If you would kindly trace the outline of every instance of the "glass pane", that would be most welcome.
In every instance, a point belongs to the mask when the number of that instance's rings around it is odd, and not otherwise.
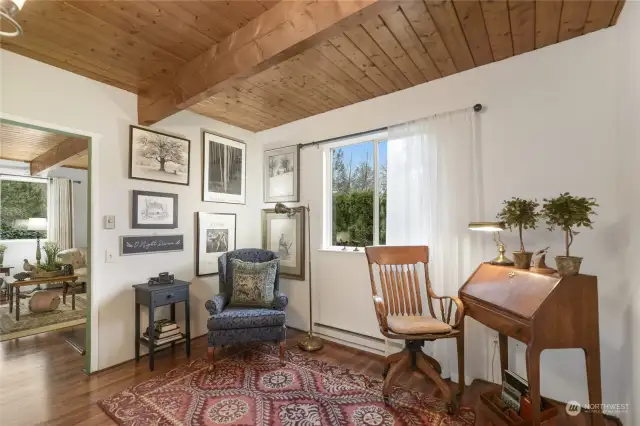
[[[332,160],[332,244],[338,246],[364,246],[373,244],[373,199],[375,182],[374,175],[374,142],[365,142],[331,150]]]
[[[46,238],[47,231],[36,231],[28,230],[29,218],[47,218],[47,182],[32,182],[5,180],[0,180],[0,239],[8,240],[13,239],[35,239],[39,234],[41,238]]]
[[[379,191],[379,245],[386,245],[386,212],[387,190],[387,141],[378,142],[378,161],[379,173],[378,177]]]

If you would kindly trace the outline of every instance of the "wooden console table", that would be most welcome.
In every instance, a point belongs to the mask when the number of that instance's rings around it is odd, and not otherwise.
[[[602,404],[600,353],[597,281],[595,276],[583,275],[562,277],[558,275],[544,275],[510,267],[481,264],[461,289],[459,294],[465,306],[466,315],[499,332],[500,359],[502,372],[508,368],[508,336],[527,344],[527,372],[532,403],[533,425],[540,426],[540,353],[546,349],[581,348],[585,353],[589,404]],[[594,425],[604,425],[603,413],[593,414]]]
[[[66,305],[66,289],[69,285],[72,290],[72,309],[75,310],[75,283],[78,277],[74,275],[70,276],[46,277],[29,279],[21,281],[18,281],[12,278],[6,278],[9,289],[9,312],[12,314],[14,293],[15,292],[16,321],[19,321],[20,309],[20,287],[25,286],[29,286],[43,284],[63,283],[65,289],[64,294],[64,302]]]

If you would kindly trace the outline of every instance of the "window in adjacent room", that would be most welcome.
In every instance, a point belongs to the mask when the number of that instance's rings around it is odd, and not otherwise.
[[[0,176],[0,240],[35,239],[38,235],[42,238],[46,238],[47,198],[47,180],[30,178]]]
[[[342,141],[327,148],[327,186],[330,191],[326,198],[329,205],[327,211],[328,216],[326,240],[329,246],[340,247],[362,247],[372,245],[384,245],[386,240],[386,219],[387,131]]]

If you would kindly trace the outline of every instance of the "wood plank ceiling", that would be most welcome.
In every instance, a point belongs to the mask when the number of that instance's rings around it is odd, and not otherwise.
[[[375,17],[270,68],[238,81],[230,87],[191,107],[192,111],[253,131],[259,131],[406,88],[547,46],[614,25],[625,0],[413,0],[389,8]],[[276,1],[256,0],[230,1],[48,1],[28,0],[19,16],[25,32],[23,37],[0,40],[3,48],[132,92],[138,93],[150,79],[165,75],[170,77],[177,69],[204,52],[275,5]]]
[[[0,122],[0,159],[11,160],[25,162],[30,162],[53,148],[70,139],[80,141],[82,138],[73,138],[66,135]],[[84,151],[65,160],[61,166],[84,169],[88,169],[88,151]]]

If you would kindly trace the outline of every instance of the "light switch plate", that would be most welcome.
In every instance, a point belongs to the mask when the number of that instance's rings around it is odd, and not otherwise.
[[[105,262],[108,263],[115,263],[115,259],[114,252],[108,249],[105,252]]]
[[[115,229],[115,216],[113,215],[105,215],[104,218],[104,228],[107,229]]]

